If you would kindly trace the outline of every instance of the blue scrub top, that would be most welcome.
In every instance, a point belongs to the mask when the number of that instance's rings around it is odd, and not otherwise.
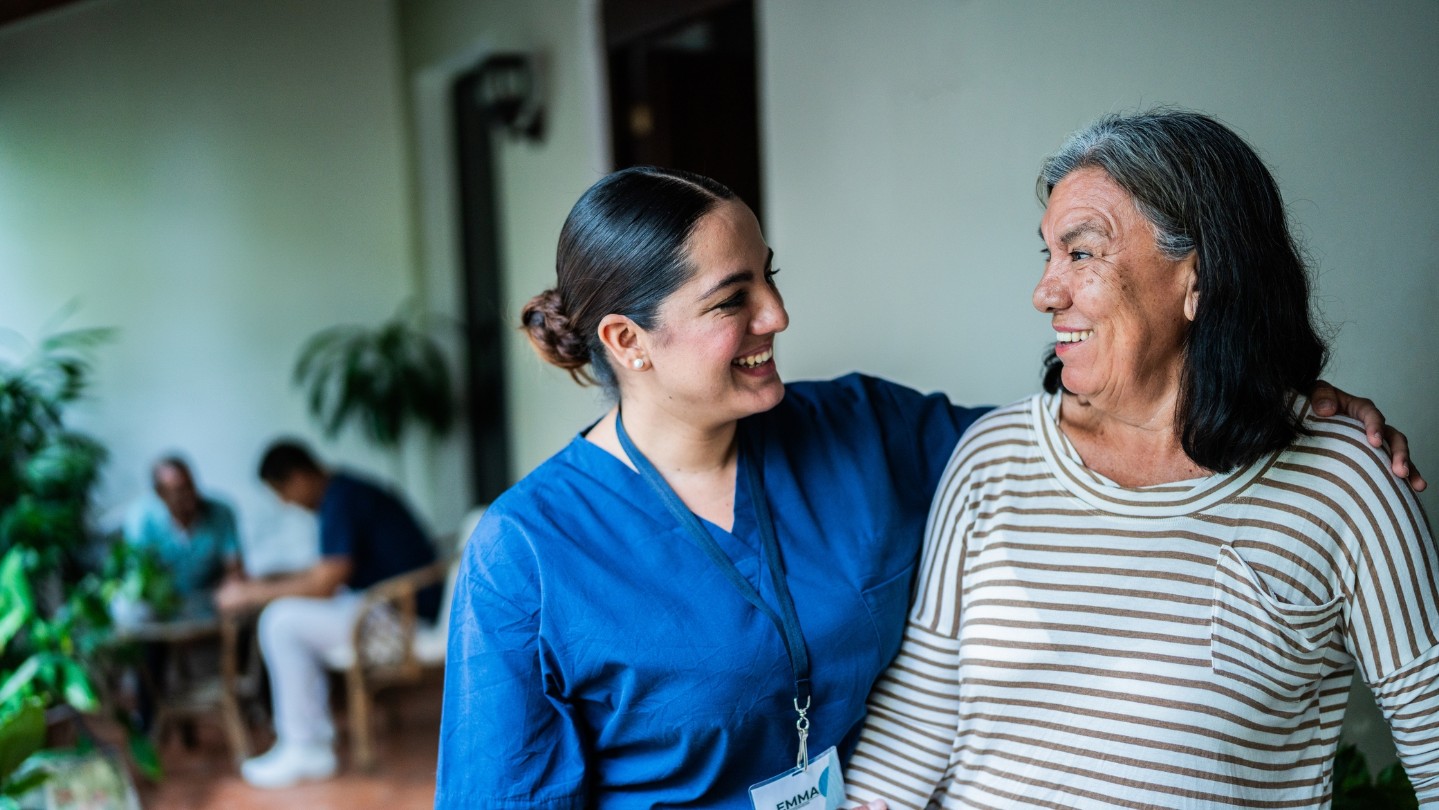
[[[580,436],[493,503],[467,545],[455,591],[448,650],[436,807],[648,808],[652,807],[749,807],[748,788],[793,766],[796,750],[793,676],[779,630],[741,596],[689,537],[650,486],[624,463]],[[792,384],[778,407],[741,421],[740,430],[760,438],[764,483],[813,670],[810,751],[817,753],[835,744],[846,758],[855,744],[870,687],[898,650],[930,499],[959,435],[982,413],[872,377],[852,375],[830,382]],[[733,531],[704,525],[766,601],[775,604],[746,487],[737,485]],[[739,480],[754,459],[741,441]]]

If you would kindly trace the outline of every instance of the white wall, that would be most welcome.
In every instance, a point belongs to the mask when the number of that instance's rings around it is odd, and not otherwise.
[[[262,445],[279,432],[313,436],[313,428],[288,374],[303,339],[323,327],[342,322],[372,323],[389,315],[412,289],[403,115],[392,10],[387,0],[206,0],[93,0],[0,29],[0,323],[30,336],[71,298],[82,306],[69,325],[119,326],[119,340],[101,351],[94,400],[79,409],[80,422],[114,451],[102,491],[102,508],[115,507],[147,487],[146,464],[160,451],[179,448],[193,457],[203,484],[237,501],[250,530],[264,523],[272,502],[254,478]],[[324,457],[391,477],[396,466],[352,437],[317,446]]]
[[[577,387],[565,373],[541,363],[518,328],[520,309],[529,298],[555,283],[555,247],[563,220],[580,193],[611,169],[602,113],[604,87],[595,0],[531,0],[522,4],[500,0],[407,0],[397,5],[416,147],[422,261],[430,304],[435,310],[458,315],[462,307],[457,261],[453,177],[448,173],[454,144],[447,138],[449,121],[443,95],[452,79],[494,52],[519,51],[538,56],[542,69],[547,134],[539,144],[496,137],[496,171],[500,209],[501,312],[507,317],[505,339],[512,473],[516,479],[562,446],[606,407],[597,389]]]

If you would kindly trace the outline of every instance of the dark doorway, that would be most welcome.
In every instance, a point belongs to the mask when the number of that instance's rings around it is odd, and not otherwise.
[[[498,214],[498,192],[493,162],[494,109],[485,99],[485,87],[490,75],[487,62],[459,76],[452,85],[450,101],[455,129],[464,322],[464,380],[466,420],[469,428],[474,503],[488,504],[509,486],[509,447],[506,419],[503,355]]]
[[[643,163],[698,172],[723,182],[749,204],[763,223],[759,156],[758,103],[754,9],[753,0],[607,0],[603,7],[609,74],[613,149],[616,169]]]

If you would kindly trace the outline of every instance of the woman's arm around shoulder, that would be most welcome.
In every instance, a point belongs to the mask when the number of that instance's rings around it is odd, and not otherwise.
[[[801,400],[809,400],[817,418],[835,418],[856,429],[877,430],[890,460],[891,471],[925,493],[932,493],[944,468],[960,438],[978,418],[992,410],[992,406],[971,407],[954,404],[945,393],[927,394],[885,379],[858,373],[852,373],[829,381],[792,384],[789,389]]]

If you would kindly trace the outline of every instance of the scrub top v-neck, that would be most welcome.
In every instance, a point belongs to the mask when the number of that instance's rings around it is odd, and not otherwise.
[[[795,763],[794,676],[781,635],[700,552],[641,475],[579,435],[491,506],[465,551],[451,619],[436,807],[749,807],[747,788]],[[870,687],[897,650],[930,497],[959,434],[984,411],[952,407],[944,396],[925,396],[884,381],[853,375],[832,382],[791,384],[777,408],[742,421],[740,431],[765,437],[757,456],[740,447],[734,525],[728,532],[707,521],[703,526],[765,602],[777,608],[744,480],[748,464],[760,464],[789,584],[813,664],[810,750],[852,750]]]

